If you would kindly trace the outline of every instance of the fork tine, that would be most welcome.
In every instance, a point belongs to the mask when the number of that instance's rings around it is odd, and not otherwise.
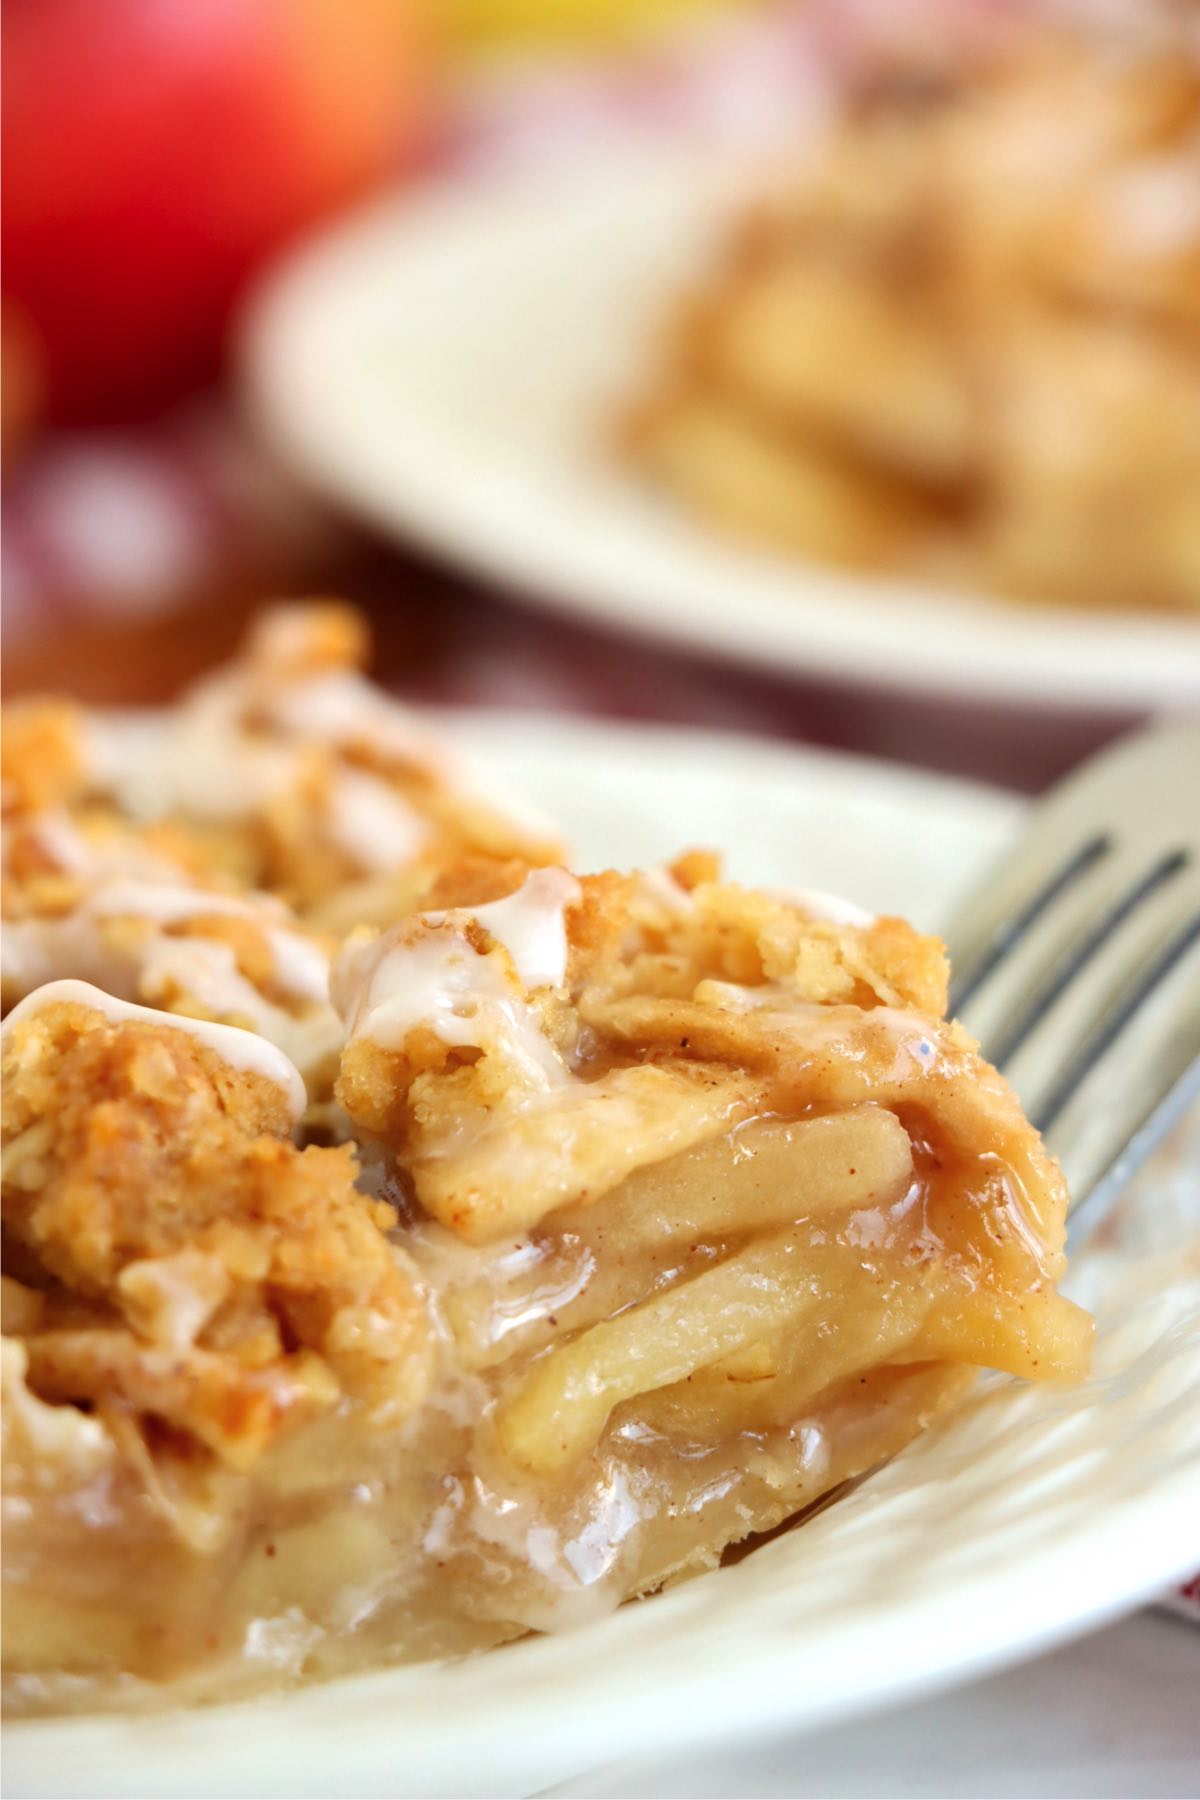
[[[1200,873],[1181,852],[1171,859],[1170,873],[1154,881],[1167,859],[1127,889],[1122,898],[1072,943],[989,1043],[990,1057],[1017,1087],[1031,1116],[1043,1113],[1049,1092],[1058,1084],[1078,1048],[1119,1013],[1129,995],[1140,987],[1164,950],[1200,913]]]
[[[1074,940],[1066,956],[1060,959],[993,1045],[993,1060],[1002,1065],[1008,1063],[1069,987],[1116,939],[1123,941],[1129,925],[1143,926],[1148,911],[1163,910],[1146,904],[1161,896],[1161,890],[1169,887],[1167,901],[1176,900],[1176,881],[1190,866],[1187,852],[1176,850],[1163,856],[1128,886],[1081,937]]]
[[[1034,1110],[1034,1122],[1039,1130],[1049,1132],[1097,1063],[1117,1049],[1125,1049],[1123,1038],[1137,1014],[1154,1000],[1156,993],[1182,969],[1183,975],[1173,983],[1181,1001],[1181,1056],[1186,1060],[1200,1053],[1200,981],[1188,990],[1189,961],[1200,964],[1191,954],[1200,944],[1200,913],[1196,914],[1167,942],[1158,955],[1111,1011],[1106,1011],[1083,1041],[1052,1087]]]
[[[1163,951],[1153,988],[1133,994],[1117,1019],[1107,1021],[1091,1042],[1082,1047],[1037,1121],[1052,1152],[1060,1159],[1070,1187],[1074,1211],[1100,1187],[1111,1187],[1117,1171],[1125,1179],[1154,1145],[1175,1110],[1200,1091],[1200,919]]]
[[[1078,884],[1111,853],[1112,841],[1105,833],[1094,833],[1060,861],[1032,887],[1027,884],[1025,863],[1010,869],[1007,882],[998,869],[976,894],[969,913],[960,916],[954,927],[956,974],[950,992],[950,1011],[958,1017],[1003,960],[1021,945],[1033,928],[1065,895],[1078,890]]]
[[[1024,838],[988,876],[946,935],[959,973],[952,990],[952,1007],[981,1040],[986,1054],[1001,1064],[1068,1174],[1076,1204],[1100,1186],[1110,1188],[1154,1142],[1172,1105],[1200,1079],[1200,721],[1177,721],[1149,729],[1094,760],[1040,805]]]
[[[1200,782],[1200,721],[1174,720],[1127,738],[1093,759],[1040,803],[1021,842],[989,870],[947,933],[956,971],[950,1007],[958,1015],[1037,927],[1089,879],[1117,848],[1120,824],[1135,825],[1156,807],[1176,818],[1180,840],[1195,842],[1197,821],[1195,791]],[[1190,783],[1182,779],[1188,769],[1196,772]]]
[[[1119,848],[1109,837],[1104,853],[1081,868],[1069,886],[1062,886],[1040,906],[1036,917],[992,955],[986,973],[972,984],[973,991],[957,1005],[956,1015],[987,1047],[990,1060],[999,1060],[997,1049],[1015,1049],[1021,1020],[1034,1017],[1040,995],[1052,993],[1057,973],[1068,968],[1100,920],[1116,914],[1125,896],[1143,879],[1143,863],[1127,849]]]
[[[1172,1087],[1167,1087],[1158,1103],[1149,1107],[1126,1137],[1094,1152],[1086,1165],[1076,1153],[1071,1156],[1072,1168],[1064,1167],[1072,1193],[1081,1195],[1071,1206],[1068,1240],[1069,1248],[1077,1235],[1076,1221],[1080,1205],[1087,1202],[1091,1210],[1085,1232],[1091,1229],[1093,1220],[1104,1215],[1108,1207],[1171,1130],[1200,1100],[1200,1056],[1185,1066]]]

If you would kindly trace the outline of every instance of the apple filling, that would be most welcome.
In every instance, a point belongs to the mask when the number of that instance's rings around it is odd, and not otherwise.
[[[717,1563],[728,1546],[777,1525],[900,1450],[988,1367],[1033,1380],[1078,1378],[1087,1368],[1091,1322],[1058,1294],[1066,1198],[1061,1178],[1006,1086],[945,1013],[941,947],[897,920],[865,920],[810,896],[754,893],[721,882],[709,858],[689,857],[669,875],[588,877],[472,861],[442,878],[435,907],[350,936],[334,960],[332,994],[342,1034],[334,1101],[312,1109],[286,1050],[243,1026],[165,1012],[68,980],[37,988],[8,1017],[4,1038],[6,1671],[13,1703],[38,1710],[217,1694],[395,1660],[442,1656],[576,1623]]]

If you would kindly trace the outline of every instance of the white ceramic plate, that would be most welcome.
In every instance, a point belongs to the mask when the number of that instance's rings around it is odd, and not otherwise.
[[[1200,1548],[1200,1279],[1182,1280],[1178,1256],[1162,1274],[1186,1202],[1160,1173],[1152,1216],[1157,1245],[1129,1231],[1103,1254],[1082,1258],[1076,1277],[1100,1309],[1102,1334],[1095,1378],[1081,1390],[1031,1390],[1000,1381],[834,1508],[740,1562],[566,1637],[532,1639],[460,1664],[393,1670],[239,1706],[155,1717],[16,1724],[6,1732],[6,1790],[13,1795],[480,1795],[529,1793],[616,1757],[668,1753],[772,1729],[802,1730],[937,1688],[1035,1652],[1130,1606],[1189,1569]],[[461,727],[460,736],[568,826],[583,866],[656,860],[675,845],[722,843],[734,873],[749,880],[828,887],[932,925],[1017,825],[1021,803],[993,791],[875,765],[709,734],[492,719]]]
[[[691,269],[704,262],[730,194],[746,189],[744,173],[644,152],[637,160],[608,161],[601,177],[511,175],[488,186],[447,184],[414,199],[391,200],[307,249],[265,290],[247,321],[244,362],[250,403],[275,446],[307,479],[377,523],[503,585],[515,597],[623,630],[649,634],[772,669],[954,696],[1064,709],[1126,711],[1200,705],[1200,622],[1022,607],[814,568],[729,543],[650,494],[608,454],[605,431],[646,366],[663,305]]]

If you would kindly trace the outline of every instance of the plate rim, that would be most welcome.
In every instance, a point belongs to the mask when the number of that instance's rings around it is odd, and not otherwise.
[[[1186,615],[1116,613],[1007,602],[985,594],[952,595],[910,580],[865,578],[731,544],[718,533],[676,518],[670,529],[716,575],[703,631],[696,628],[695,609],[637,552],[616,570],[588,569],[586,557],[545,548],[554,506],[544,513],[542,538],[511,531],[510,493],[488,493],[489,480],[471,477],[472,457],[461,432],[439,464],[437,433],[405,432],[403,408],[391,419],[384,453],[371,446],[372,433],[339,409],[338,348],[357,336],[343,325],[370,315],[373,270],[380,294],[392,264],[442,254],[438,242],[524,205],[585,205],[590,192],[612,199],[613,183],[678,169],[681,161],[675,148],[614,157],[611,174],[578,188],[562,169],[441,175],[415,194],[387,193],[288,255],[251,295],[238,321],[235,353],[250,418],[301,479],[386,532],[484,580],[511,600],[592,627],[673,646],[703,657],[733,656],[739,663],[795,680],[833,681],[864,691],[963,702],[976,698],[1018,714],[1055,709],[1067,717],[1200,707],[1200,631]],[[783,640],[744,631],[735,606],[726,617],[721,601],[737,583],[764,616],[783,620]],[[906,633],[891,634],[885,655],[871,645],[876,632],[906,600],[930,616],[917,646]],[[842,606],[843,630],[823,615]]]
[[[521,1759],[502,1749],[475,1750],[475,1773],[493,1761],[500,1777],[495,1788],[453,1776],[438,1748],[446,1729],[423,1721],[410,1783],[390,1768],[386,1785],[380,1785],[379,1747],[357,1740],[337,1769],[338,1786],[304,1781],[312,1750],[303,1730],[306,1715],[331,1710],[323,1730],[332,1750],[339,1749],[336,1704],[340,1699],[377,1720],[388,1703],[388,1687],[402,1687],[403,1666],[335,1679],[312,1687],[201,1707],[131,1715],[103,1714],[6,1721],[8,1792],[123,1797],[214,1792],[210,1785],[185,1779],[205,1750],[221,1752],[230,1729],[244,1720],[251,1730],[239,1734],[228,1791],[310,1795],[344,1792],[405,1794],[528,1791],[533,1784],[520,1779]],[[835,1703],[805,1710],[782,1678],[736,1689],[736,1707],[725,1690],[725,1670],[711,1669],[703,1680],[678,1684],[673,1731],[644,1712],[619,1743],[622,1757],[664,1752],[671,1742],[690,1740],[691,1747],[730,1742],[746,1731],[805,1733],[952,1689],[1038,1656],[1116,1619],[1192,1571],[1195,1554],[1162,1554],[1158,1531],[1178,1544],[1181,1520],[1190,1525],[1200,1500],[1200,1467],[1178,1473],[1145,1511],[1153,1529],[1140,1533],[1142,1555],[1119,1584],[1063,1616],[1046,1615],[981,1645],[977,1635],[963,1645],[964,1624],[995,1596],[995,1585],[980,1568],[956,1586],[949,1610],[944,1597],[919,1609],[942,1614],[939,1653],[932,1661],[906,1667],[899,1657],[891,1680],[875,1683],[865,1699],[844,1689]],[[554,1758],[558,1781],[613,1759],[612,1699],[599,1707],[585,1706],[574,1721],[579,1759]],[[261,1763],[251,1742],[263,1726],[275,1746],[297,1724],[302,1729],[281,1764],[276,1746],[270,1760],[283,1780],[256,1787],[251,1779]],[[120,1766],[105,1780],[104,1762],[137,1737],[146,1737],[152,1767],[132,1783]],[[1049,1592],[1074,1550],[1061,1544],[1027,1561],[1045,1573]],[[62,1780],[58,1773],[72,1754],[100,1771],[102,1779],[90,1786],[80,1784],[78,1765]],[[1128,1519],[1116,1516],[1103,1536],[1115,1551],[1129,1538]],[[795,1663],[803,1674],[806,1656],[789,1658],[786,1646],[776,1643],[773,1660],[776,1673]],[[547,1640],[526,1638],[497,1651],[510,1660]],[[1097,1543],[1077,1547],[1076,1561],[1093,1568]],[[402,1732],[404,1697],[400,1692],[392,1726]],[[959,1631],[945,1634],[947,1609]],[[648,1604],[670,1605],[669,1594],[654,1597]],[[429,1778],[440,1767],[450,1781]],[[410,1666],[445,1670],[454,1664]],[[163,1781],[168,1770],[180,1779]]]

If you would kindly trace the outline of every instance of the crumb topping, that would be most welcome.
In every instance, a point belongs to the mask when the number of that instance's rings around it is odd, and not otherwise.
[[[253,1461],[285,1426],[349,1399],[383,1423],[402,1418],[422,1392],[427,1344],[423,1309],[402,1259],[388,1240],[395,1213],[359,1191],[351,1147],[296,1149],[290,1141],[291,1109],[278,1083],[232,1063],[191,1032],[143,1020],[113,1020],[87,1004],[52,1002],[16,1020],[4,1040],[4,1224],[45,1299],[38,1327],[25,1337],[31,1384],[42,1398],[124,1406],[162,1418],[238,1466]]]

